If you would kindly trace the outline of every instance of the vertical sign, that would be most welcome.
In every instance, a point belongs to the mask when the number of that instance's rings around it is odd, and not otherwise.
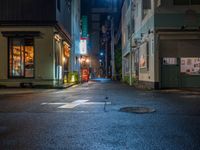
[[[82,38],[87,38],[88,36],[88,17],[86,16],[82,16]]]
[[[87,53],[87,39],[83,39],[83,37],[80,41],[80,54],[82,55],[86,55]]]

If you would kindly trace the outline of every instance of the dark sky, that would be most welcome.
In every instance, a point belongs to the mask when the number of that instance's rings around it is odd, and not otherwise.
[[[81,0],[81,16],[83,15],[87,15],[89,19],[89,27],[91,24],[91,20],[90,18],[92,14],[100,14],[101,16],[101,21],[100,19],[101,24],[105,22],[105,18],[106,19],[108,15],[110,15],[114,16],[115,23],[116,27],[117,27],[120,21],[121,13],[121,8],[123,0]],[[107,9],[114,8],[115,6],[117,11],[110,13],[106,12],[105,14],[104,12],[98,13],[94,12],[93,9],[103,9],[101,8]]]

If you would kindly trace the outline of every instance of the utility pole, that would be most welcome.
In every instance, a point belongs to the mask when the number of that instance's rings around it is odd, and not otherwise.
[[[108,76],[108,41],[106,39],[105,48],[105,67],[106,75],[106,79]]]
[[[114,19],[112,16],[111,21],[111,57],[112,63],[111,61],[112,65],[111,63],[112,69],[112,79],[114,79],[115,75],[115,55],[114,40]]]
[[[131,0],[130,3],[130,8],[131,6],[130,12],[131,10],[130,15],[131,15],[130,19],[131,17],[130,24],[130,30],[131,34],[130,39],[130,62],[131,60],[130,65],[130,84],[132,87],[133,82],[132,84],[133,80],[132,82],[133,67],[133,63],[132,60],[133,62],[132,51],[132,30],[133,26],[132,17],[133,13],[132,15],[132,6],[133,0]]]
[[[130,11],[131,16],[130,19],[131,17],[130,26],[130,31],[128,32],[131,32],[130,35],[131,33],[130,40],[130,60],[131,58],[130,67],[130,84],[132,87],[132,81],[133,83],[132,79],[133,69],[132,71],[133,65],[132,60],[133,58],[132,57],[132,25],[133,27],[132,22],[132,0],[130,1],[131,13]]]

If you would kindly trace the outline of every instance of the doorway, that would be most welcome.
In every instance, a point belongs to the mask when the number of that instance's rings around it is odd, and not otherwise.
[[[168,57],[164,57],[166,58],[162,58],[161,63],[161,88],[179,88],[179,83],[180,69],[180,65],[179,60],[178,58]]]

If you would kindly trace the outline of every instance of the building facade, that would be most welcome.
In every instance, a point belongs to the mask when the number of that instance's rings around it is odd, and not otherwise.
[[[80,41],[81,37],[80,35],[81,31],[80,27],[81,21],[80,23],[81,17],[80,18],[81,10],[81,1],[79,0],[72,0],[71,6],[72,10],[71,19],[71,36],[72,42],[71,53],[70,70],[70,71],[74,72],[74,71],[79,73],[80,75],[80,65],[79,61],[80,55]]]
[[[135,27],[134,20],[133,3],[131,0],[125,0],[123,4],[121,16],[121,22],[122,40],[122,77],[123,81],[127,82],[128,84],[132,85],[135,77],[136,77],[136,70],[134,65],[134,55],[131,50],[132,50],[132,41],[134,30],[134,25]]]
[[[70,62],[70,50],[72,41],[71,38],[71,0],[14,0],[16,1],[8,0],[0,0],[0,43],[1,47],[0,54],[0,86],[22,86],[26,84],[36,86],[47,86],[51,87],[63,85],[64,83],[68,82],[67,78],[67,74],[69,70]]]
[[[134,0],[133,3],[134,8],[133,8],[135,27],[133,34],[134,39],[132,40],[132,44],[131,48],[134,54],[133,58],[138,55],[139,64],[133,67],[138,68],[139,72],[138,82],[140,87],[149,88],[191,88],[200,87],[200,68],[199,61],[200,53],[199,49],[200,45],[200,2],[193,0],[184,0],[186,1],[178,0]],[[132,76],[134,77],[134,73]]]

